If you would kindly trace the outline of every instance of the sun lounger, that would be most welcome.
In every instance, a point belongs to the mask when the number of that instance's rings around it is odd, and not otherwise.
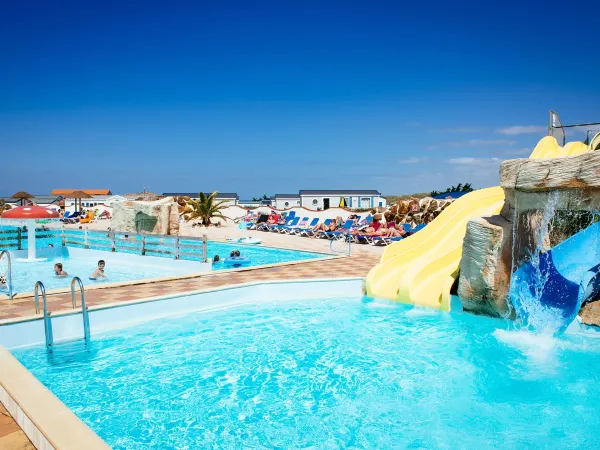
[[[297,229],[306,227],[309,219],[308,217],[304,217],[301,221],[299,221],[297,225],[293,226],[287,226],[279,230],[280,233],[291,234],[293,234]]]
[[[342,228],[337,231],[330,232],[332,231],[326,232],[326,234],[328,239],[336,239],[340,240],[345,238],[348,234],[353,224],[353,220],[352,219],[348,219],[344,224]]]
[[[390,245],[390,244],[401,240],[405,238],[401,236],[393,237],[386,237],[374,236],[376,237],[371,237],[370,242],[372,245],[377,246],[385,246]]]
[[[319,222],[319,218],[313,218],[313,219],[309,224],[304,226],[305,227],[299,227],[291,231],[290,234],[293,234],[301,236],[307,236],[318,223]]]
[[[279,232],[280,229],[287,227],[296,226],[300,219],[299,217],[295,217],[284,224],[276,224],[268,226],[268,231],[275,232]]]
[[[319,223],[319,219],[315,218],[311,224],[312,226],[306,228],[298,231],[298,235],[302,236],[307,237],[313,236],[315,233],[314,229],[317,225]],[[332,219],[327,219],[322,223],[326,226],[327,226],[331,223]],[[316,219],[316,224],[315,222]]]

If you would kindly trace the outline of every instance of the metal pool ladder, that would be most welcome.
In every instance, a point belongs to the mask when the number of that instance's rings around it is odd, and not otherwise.
[[[12,300],[13,296],[12,281],[12,275],[11,256],[8,250],[3,250],[0,254],[0,260],[5,257],[7,258],[7,271],[6,284],[7,286],[9,299]]]
[[[43,303],[43,317],[45,334],[46,346],[48,350],[52,350],[54,343],[51,318],[51,313],[47,309],[47,298],[44,284],[39,280],[35,285],[34,291],[36,314],[39,313],[39,292],[41,292]],[[90,331],[88,310],[85,301],[85,296],[83,284],[79,277],[73,277],[71,284],[71,293],[73,309],[76,309],[76,284],[78,285],[81,297],[81,303],[83,322],[83,326],[84,338],[86,345],[90,343]]]

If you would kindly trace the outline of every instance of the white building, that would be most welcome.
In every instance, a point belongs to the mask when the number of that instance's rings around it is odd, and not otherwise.
[[[316,210],[323,210],[342,205],[342,199],[344,199],[343,206],[349,209],[364,209],[382,206],[387,207],[387,200],[376,190],[299,190],[300,205],[306,208]]]
[[[224,206],[229,206],[238,205],[239,197],[237,193],[224,193],[218,192],[216,196],[216,201],[225,201]],[[166,197],[186,196],[193,200],[198,200],[199,192],[188,192],[186,193],[163,193],[162,195]],[[208,196],[213,193],[204,193]]]
[[[273,198],[273,202],[272,204],[274,208],[281,210],[286,209],[297,206],[301,206],[301,199],[299,194],[276,194]]]

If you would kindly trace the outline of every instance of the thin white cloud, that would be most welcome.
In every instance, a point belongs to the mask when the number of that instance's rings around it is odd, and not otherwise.
[[[397,162],[400,164],[417,164],[422,162],[426,162],[430,159],[426,157],[409,157],[411,158],[402,159]]]
[[[526,126],[511,126],[498,129],[496,132],[500,134],[512,136],[524,134],[538,134],[547,131],[547,128],[542,126],[528,125]]]
[[[499,146],[511,146],[516,144],[516,142],[512,140],[502,139],[494,139],[490,140],[480,139],[470,139],[472,140],[456,141],[444,141],[436,144],[430,145],[425,148],[428,150],[432,150],[446,148],[453,148],[476,147]]]

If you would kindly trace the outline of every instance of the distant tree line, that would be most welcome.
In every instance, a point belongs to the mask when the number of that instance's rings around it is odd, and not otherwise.
[[[472,187],[471,183],[464,183],[466,184],[459,183],[458,185],[450,187],[444,191],[438,191],[434,190],[429,194],[433,197],[444,194],[452,193],[457,192],[470,192],[474,190]]]
[[[253,197],[252,200],[254,202],[259,202],[263,200],[269,200],[268,196],[265,194],[264,193],[263,197]]]

